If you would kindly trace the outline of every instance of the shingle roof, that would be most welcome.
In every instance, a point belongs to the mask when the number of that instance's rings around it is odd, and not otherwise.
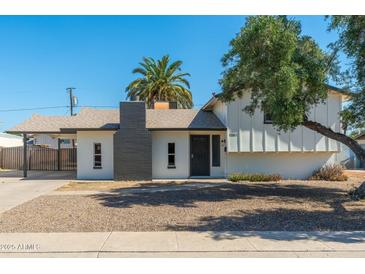
[[[35,114],[29,119],[18,125],[8,130],[7,132],[59,132],[63,129],[111,129],[119,127],[119,114],[118,110],[103,110],[97,109],[85,108],[81,109],[80,113],[74,116],[46,116]]]
[[[201,129],[215,129],[220,130],[226,128],[213,112],[209,112],[200,110],[192,109],[169,109],[167,110],[147,110],[146,116],[147,118],[146,120],[147,128],[152,129],[190,129],[194,130]]]
[[[53,133],[80,130],[93,130],[91,129],[111,130],[119,128],[119,109],[100,109],[84,108],[75,116],[46,116],[34,114],[31,118],[16,126],[6,132],[24,132],[33,133],[42,132]],[[211,112],[192,109],[171,109],[169,110],[146,110],[146,127],[152,130],[167,129],[214,129],[221,130],[226,128],[217,117]]]
[[[361,134],[355,137],[354,139],[357,140],[361,140],[365,139],[365,133]]]

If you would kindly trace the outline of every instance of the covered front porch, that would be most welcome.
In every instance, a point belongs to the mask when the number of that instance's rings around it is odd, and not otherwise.
[[[157,180],[164,179],[212,178],[226,178],[226,130],[181,130],[179,131],[157,130],[152,132],[152,178]]]

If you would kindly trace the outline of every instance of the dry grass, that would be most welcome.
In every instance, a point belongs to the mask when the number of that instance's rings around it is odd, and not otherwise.
[[[71,181],[71,182],[56,190],[59,191],[111,191],[119,189],[130,188],[134,188],[141,187],[145,188],[158,186],[179,185],[186,184],[190,182],[184,181],[166,181],[162,182],[142,181],[84,181]]]
[[[84,191],[95,190],[105,191],[123,188],[136,187],[140,186],[141,182],[132,181],[128,182],[102,181],[89,182],[75,181],[71,181],[71,182],[65,185],[58,189],[56,190],[59,191],[81,191],[86,190]]]
[[[42,196],[3,213],[0,217],[0,232],[81,232],[104,231],[153,231],[176,230],[205,231],[253,230],[262,231],[304,231],[323,230],[336,231],[365,230],[365,201],[352,201],[347,194],[348,190],[360,184],[359,178],[344,182],[304,181],[288,181],[257,183],[229,183],[204,189],[184,190],[161,192],[145,192],[124,194],[116,190],[112,193],[106,193],[91,195],[76,195]]]

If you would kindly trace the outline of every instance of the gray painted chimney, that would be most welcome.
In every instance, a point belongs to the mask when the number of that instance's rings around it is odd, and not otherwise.
[[[114,135],[114,180],[152,180],[152,141],[151,134],[146,127],[146,107],[145,102],[137,101],[132,102],[120,102],[120,128]]]

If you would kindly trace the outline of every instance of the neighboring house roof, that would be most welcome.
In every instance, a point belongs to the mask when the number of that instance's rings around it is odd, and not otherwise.
[[[5,133],[0,133],[0,147],[9,147],[22,146],[23,142],[23,138],[19,136],[14,135]]]
[[[354,138],[356,140],[365,140],[365,133],[361,134]]]
[[[23,138],[21,136],[5,133],[0,133],[0,138],[14,139],[18,140],[22,140]]]
[[[119,128],[119,110],[115,109],[105,110],[88,108],[84,108],[76,116],[52,116],[34,115],[29,119],[18,125],[8,130],[7,132],[46,133],[73,133],[78,130],[115,130]],[[182,129],[189,130],[207,129],[222,130],[226,128],[222,123],[213,113],[194,109],[169,109],[165,110],[146,110],[146,128],[153,130],[171,129],[182,130]]]

